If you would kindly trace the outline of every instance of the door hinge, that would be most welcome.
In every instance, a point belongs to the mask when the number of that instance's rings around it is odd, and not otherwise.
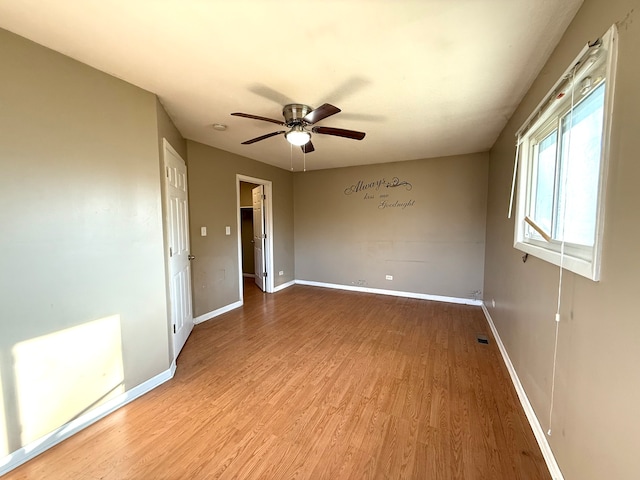
[[[173,333],[176,334],[176,326],[177,325],[173,324]]]
[[[266,233],[265,235],[264,233],[261,237],[261,238],[266,239],[267,237]]]
[[[169,178],[169,167],[167,166],[165,170],[166,170],[166,177]]]
[[[266,195],[263,194],[262,197],[263,200],[266,200]]]
[[[267,272],[265,272],[261,275],[266,278],[267,276]]]
[[[170,247],[169,251],[169,255],[171,258],[173,254],[172,251],[172,247]]]

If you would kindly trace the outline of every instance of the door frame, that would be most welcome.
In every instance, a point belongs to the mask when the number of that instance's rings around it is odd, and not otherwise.
[[[264,204],[265,232],[266,236],[264,256],[265,254],[265,270],[267,274],[265,289],[265,293],[273,293],[274,289],[273,237],[272,181],[257,178],[241,174],[236,174],[237,228],[238,252],[238,269],[239,273],[238,282],[241,302],[244,298],[243,283],[242,260],[241,214],[240,191],[240,182],[246,182],[264,186],[264,193],[266,197]]]
[[[169,255],[169,223],[167,217],[168,213],[167,202],[168,195],[167,188],[167,169],[166,154],[167,150],[182,160],[187,168],[187,179],[188,177],[188,167],[186,162],[182,157],[172,146],[167,139],[163,137],[162,141],[161,168],[161,202],[162,214],[165,281],[167,324],[167,328],[169,349],[171,353],[172,363],[176,364],[177,357],[174,346],[172,308],[170,268],[169,267],[170,258]],[[191,308],[191,315],[193,320],[193,297],[192,280],[190,277],[189,282],[189,296],[192,303]],[[189,252],[191,239],[189,234],[188,242]],[[190,226],[188,223],[187,228],[189,233]],[[187,203],[188,201],[188,189],[187,187]]]

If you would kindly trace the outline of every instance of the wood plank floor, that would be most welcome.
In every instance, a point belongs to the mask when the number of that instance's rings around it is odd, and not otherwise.
[[[273,295],[264,294],[247,283],[244,307],[196,326],[179,359],[175,378],[8,474],[4,479],[194,479],[225,478],[254,479],[506,479],[551,479],[480,308],[295,285]],[[477,334],[489,336],[489,346],[476,342]]]

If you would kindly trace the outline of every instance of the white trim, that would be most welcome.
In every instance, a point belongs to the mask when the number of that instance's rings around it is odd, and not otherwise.
[[[241,300],[225,306],[194,318],[194,324],[199,324],[206,321],[223,314],[240,307],[243,306],[243,301]]]
[[[547,262],[575,273],[595,281],[599,281],[599,276],[594,273],[595,266],[593,261],[589,261],[572,255],[565,250],[564,255],[561,255],[559,251],[554,250],[523,241],[515,240],[513,247],[519,250],[541,259]],[[524,222],[521,222],[516,228],[517,232],[524,231]]]
[[[296,282],[297,281],[293,280],[286,283],[280,285],[274,288],[274,293],[289,287],[294,285]]]
[[[553,480],[565,480],[556,460],[543,429],[520,381],[515,368],[501,339],[498,332],[485,304],[483,302],[481,306],[494,337],[511,378],[517,394],[541,451]]]
[[[173,378],[176,368],[175,360],[168,369],[137,386],[127,391],[65,424],[48,434],[10,454],[0,460],[0,477],[75,434],[105,417],[111,413],[140,397],[172,378]]]
[[[295,280],[296,285],[297,284],[344,290],[360,292],[403,297],[459,304],[473,305],[478,306],[482,306],[482,300],[454,297],[399,291],[373,288],[358,286],[343,285],[303,280]]]
[[[273,213],[272,190],[272,181],[249,176],[241,174],[236,174],[237,220],[238,254],[238,267],[240,273],[238,283],[242,302],[243,296],[242,251],[241,224],[240,184],[240,182],[246,182],[264,186],[264,192],[266,199],[264,206],[265,230],[266,237],[265,248],[265,270],[267,274],[265,289],[266,293],[273,293],[274,289],[274,268],[273,253],[274,249],[273,240]]]
[[[588,44],[573,61],[541,103],[517,132],[518,139],[522,139],[521,158],[518,164],[517,198],[513,247],[560,267],[595,281],[599,281],[602,256],[602,239],[604,230],[611,135],[611,124],[613,116],[613,102],[615,91],[615,78],[617,62],[617,29],[614,23],[598,42],[594,43],[600,50],[589,55],[597,56],[605,62],[603,119],[597,197],[597,210],[595,214],[595,235],[593,247],[584,246],[581,252],[576,250],[573,245],[566,243],[567,250],[562,250],[565,245],[559,238],[549,243],[534,244],[526,235],[528,227],[525,223],[525,218],[530,208],[533,175],[531,169],[535,165],[533,147],[551,128],[544,126],[552,120],[558,122],[562,116],[574,110],[581,102],[574,103],[574,95],[564,95],[561,100],[551,100],[558,95],[557,89],[572,93],[577,88],[582,75],[588,75],[589,64],[587,57],[591,48]],[[571,87],[559,88],[571,82]],[[559,136],[561,131],[558,124],[556,128]],[[557,157],[556,162],[561,163],[562,159]]]
[[[170,249],[169,240],[169,208],[167,168],[167,152],[178,158],[184,165],[187,172],[187,210],[189,205],[188,188],[188,170],[186,161],[180,155],[172,146],[167,139],[163,137],[162,141],[163,145],[162,156],[162,180],[161,184],[163,237],[163,242],[165,273],[165,286],[168,324],[167,326],[170,338],[169,343],[174,363],[181,351],[176,351],[175,342],[176,342],[174,330],[173,305],[174,298],[172,298],[171,289],[171,262],[169,253]],[[189,316],[192,322],[191,330],[193,326],[193,299],[192,282],[189,274],[188,278],[188,292],[190,312]],[[190,256],[191,250],[188,212],[187,215],[187,237],[188,253]],[[193,272],[189,265],[189,273]]]

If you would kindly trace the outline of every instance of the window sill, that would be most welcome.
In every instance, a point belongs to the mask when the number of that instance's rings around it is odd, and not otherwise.
[[[551,250],[528,243],[516,241],[514,247],[523,252],[543,260],[577,274],[595,281],[600,281],[600,269],[596,269],[594,261],[588,261],[565,253],[563,259],[559,252]]]

